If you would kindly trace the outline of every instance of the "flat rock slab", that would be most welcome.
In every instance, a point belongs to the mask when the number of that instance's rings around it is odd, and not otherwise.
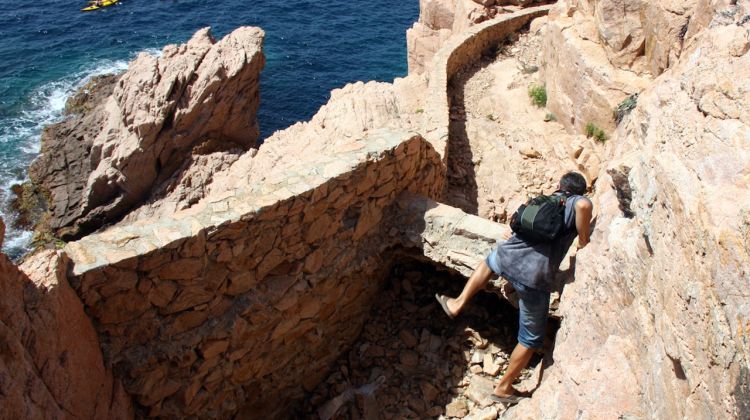
[[[494,381],[486,377],[478,375],[474,375],[469,378],[469,386],[464,395],[481,407],[487,407],[492,405],[493,403],[489,398],[494,389]]]

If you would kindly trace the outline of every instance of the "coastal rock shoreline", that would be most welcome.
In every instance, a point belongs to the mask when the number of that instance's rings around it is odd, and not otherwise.
[[[357,417],[384,406],[383,417],[520,418],[564,419],[573,417],[746,418],[750,364],[750,302],[742,291],[750,272],[750,227],[747,174],[750,167],[750,3],[719,0],[661,1],[638,8],[619,1],[561,0],[551,6],[505,5],[498,1],[422,0],[420,21],[441,42],[410,56],[410,75],[390,83],[355,83],[336,90],[313,118],[275,133],[256,149],[257,80],[262,64],[262,30],[243,27],[217,42],[203,29],[184,45],[166,47],[162,58],[140,56],[123,76],[95,81],[88,93],[70,101],[71,118],[48,131],[78,138],[80,142],[50,141],[34,170],[50,192],[51,229],[71,240],[63,249],[36,252],[17,268],[0,254],[0,328],[10,344],[0,363],[10,382],[0,382],[0,402],[18,415],[86,418],[282,416],[299,411],[305,398]],[[416,260],[465,278],[504,230],[508,212],[529,195],[552,190],[560,171],[581,170],[591,184],[596,220],[590,245],[565,257],[555,315],[560,317],[559,331],[551,333],[547,356],[521,386],[534,394],[511,409],[483,399],[508,357],[474,328],[456,327],[468,340],[444,337],[425,326],[439,307],[418,307],[430,276],[400,272],[403,261]],[[418,311],[417,326],[398,321],[367,328],[385,285],[406,298],[401,318]],[[405,390],[378,377],[393,368],[404,376],[439,370],[445,384],[422,377]],[[532,105],[528,86],[546,88],[547,104]],[[489,288],[513,304],[514,292],[500,279]],[[100,388],[113,403],[105,408],[90,399]],[[395,363],[364,373],[349,368],[375,363]],[[612,112],[625,98],[634,102],[616,119]],[[48,171],[83,155],[90,148],[89,158],[59,170]],[[363,398],[344,399],[346,390],[364,390]],[[591,125],[604,135],[585,135]],[[327,413],[307,404],[306,413]],[[354,343],[369,335],[374,343]]]
[[[200,175],[205,178],[256,144],[259,133],[256,114],[259,103],[259,75],[264,63],[262,48],[263,32],[256,28],[239,28],[217,43],[207,29],[200,30],[183,46],[166,46],[158,59],[142,53],[122,75],[95,78],[67,103],[65,120],[49,127],[44,131],[40,156],[32,163],[30,170],[31,181],[40,188],[48,202],[48,216],[43,223],[54,235],[64,240],[75,239],[121,219],[125,214],[143,204],[157,202],[179,182],[190,183],[192,177],[187,164],[195,154],[205,156]]]

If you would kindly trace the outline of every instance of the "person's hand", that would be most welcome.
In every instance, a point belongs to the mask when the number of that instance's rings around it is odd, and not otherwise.
[[[508,228],[501,234],[501,239],[505,240],[507,241],[512,235],[512,230]]]

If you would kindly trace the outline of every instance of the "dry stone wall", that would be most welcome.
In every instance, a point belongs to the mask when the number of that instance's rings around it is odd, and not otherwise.
[[[407,50],[407,61],[410,75],[423,73],[430,68],[431,60],[449,38],[455,34],[462,34],[471,27],[506,14],[518,11],[520,7],[526,7],[536,3],[543,3],[533,0],[420,0],[420,9],[419,20],[406,32]]]
[[[382,240],[380,222],[384,211],[404,189],[433,198],[441,191],[444,174],[439,156],[429,143],[416,134],[382,131],[358,142],[323,162],[279,170],[246,191],[213,195],[192,208],[162,220],[146,220],[85,238],[65,248],[76,266],[74,283],[99,331],[105,355],[147,416],[225,418],[243,409],[243,415],[272,417],[289,409],[285,404],[301,397],[304,389],[311,389],[326,373],[328,366],[357,336],[386,267],[381,251],[390,244]]]
[[[540,6],[509,14],[473,27],[457,36],[451,38],[437,53],[433,59],[433,65],[429,74],[428,99],[430,106],[426,111],[429,130],[425,134],[426,138],[430,141],[445,160],[449,135],[450,113],[450,103],[448,89],[450,80],[462,69],[480,60],[482,53],[489,51],[504,41],[507,37],[521,28],[535,18],[547,14],[550,6]]]

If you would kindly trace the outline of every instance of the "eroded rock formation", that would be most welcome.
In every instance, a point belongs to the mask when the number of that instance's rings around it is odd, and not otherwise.
[[[47,251],[36,255],[20,267],[14,266],[4,254],[0,254],[0,379],[1,418],[49,419],[98,418],[125,419],[133,418],[132,404],[119,381],[113,377],[111,370],[105,366],[97,334],[78,297],[68,284],[66,277],[68,261],[65,256],[54,251]]]
[[[747,418],[750,357],[747,286],[750,261],[749,181],[750,93],[750,3],[727,1],[662,2],[561,1],[545,19],[546,7],[504,15],[455,33],[456,18],[471,10],[505,7],[496,1],[423,1],[421,22],[452,33],[423,72],[389,83],[357,83],[337,90],[310,122],[296,124],[240,156],[253,122],[217,124],[191,100],[205,99],[205,109],[227,110],[223,85],[238,89],[243,60],[223,62],[217,47],[246,52],[242,39],[260,40],[257,30],[240,30],[215,45],[204,31],[183,47],[168,47],[161,59],[141,57],[86,116],[108,130],[92,132],[94,162],[79,201],[89,207],[84,216],[125,214],[129,196],[116,190],[147,179],[143,192],[153,200],[114,226],[67,245],[62,253],[37,254],[24,265],[37,284],[53,284],[66,295],[66,307],[85,308],[94,325],[84,335],[95,380],[62,391],[55,379],[67,375],[61,357],[71,325],[92,325],[79,317],[45,339],[45,351],[18,340],[11,373],[23,372],[18,380],[50,385],[42,398],[16,397],[38,413],[57,413],[60,407],[80,407],[77,393],[95,382],[119,395],[90,337],[95,327],[104,357],[135,402],[138,416],[183,417],[274,416],[284,414],[319,382],[360,333],[394,256],[411,253],[467,275],[504,226],[477,216],[501,220],[525,195],[551,189],[562,170],[581,169],[593,184],[596,221],[591,244],[564,262],[567,271],[560,306],[561,328],[534,397],[509,410],[482,399],[499,370],[496,351],[468,353],[472,386],[458,374],[457,392],[440,399],[433,392],[451,392],[442,383],[420,386],[428,401],[451,401],[443,407],[404,401],[418,415],[526,418],[680,418]],[[45,295],[5,260],[0,260],[8,301],[1,320],[32,318],[35,302],[53,302],[43,315],[69,320],[53,294]],[[547,109],[517,105],[531,82],[547,84]],[[631,113],[614,125],[612,107],[632,93],[640,93]],[[589,122],[606,129],[609,139],[601,143],[573,133]],[[410,349],[440,343],[431,334],[404,336]],[[397,358],[402,366],[418,370],[422,359],[409,350]],[[81,418],[124,413],[91,403]],[[215,70],[195,73],[195,69],[238,69],[238,77],[214,81]],[[49,374],[34,372],[30,360],[58,360]],[[142,163],[163,169],[132,180],[130,171]],[[140,81],[155,103],[135,98]],[[174,83],[154,83],[153,74],[170,74]],[[105,192],[93,208],[91,192]],[[184,89],[184,103],[169,94]],[[403,191],[423,196],[405,202]],[[517,38],[514,33],[528,25],[529,31]],[[186,131],[202,133],[188,141]],[[512,296],[500,281],[503,296]],[[391,407],[400,406],[384,393]]]
[[[627,97],[648,87],[653,79],[675,63],[692,41],[694,36],[706,27],[716,12],[731,1],[705,0],[641,2],[637,1],[609,0],[596,2],[587,0],[560,0],[551,11],[545,39],[544,59],[545,81],[549,95],[548,107],[569,130],[580,132],[591,123],[611,133],[615,127],[613,110]]]
[[[459,34],[472,26],[496,17],[501,14],[518,11],[520,7],[530,6],[541,1],[535,0],[420,0],[420,12],[419,19],[407,32],[407,55],[409,74],[418,74],[423,73],[435,54],[452,34]]]
[[[561,309],[564,318],[554,353],[555,363],[532,399],[506,414],[510,418],[568,418],[572,416],[683,418],[746,418],[750,415],[748,379],[750,348],[746,290],[750,271],[750,242],[748,234],[748,176],[750,157],[750,54],[749,6],[726,5],[715,12],[709,28],[695,35],[690,47],[638,98],[638,106],[617,133],[608,166],[612,173],[624,174],[631,194],[630,217],[624,214],[613,176],[602,175],[594,198],[599,213],[591,245],[577,254],[576,280],[565,289]],[[612,377],[618,378],[617,386],[610,386]]]
[[[255,113],[259,104],[259,74],[264,64],[262,49],[263,32],[259,29],[246,27],[236,30],[217,43],[207,29],[199,30],[188,43],[178,46],[166,46],[158,58],[143,53],[131,64],[128,71],[120,77],[94,81],[87,107],[74,107],[80,114],[47,130],[42,148],[42,156],[32,165],[31,178],[49,193],[51,219],[48,226],[64,239],[77,238],[119,218],[144,202],[157,200],[180,186],[202,181],[242,152],[255,145],[258,129]],[[200,165],[202,174],[198,175],[185,163],[194,161]],[[190,202],[189,192],[173,193]]]

